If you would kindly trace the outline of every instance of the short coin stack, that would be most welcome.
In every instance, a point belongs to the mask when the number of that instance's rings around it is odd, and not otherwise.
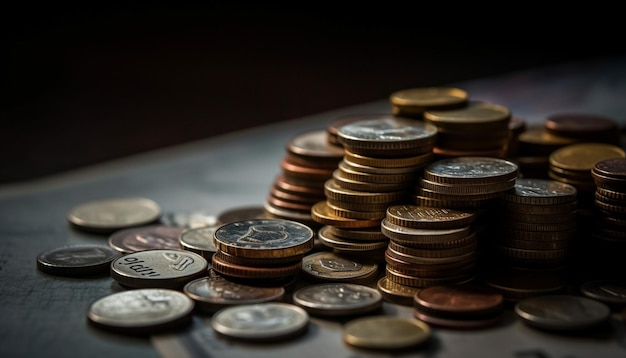
[[[313,220],[324,225],[318,232],[319,242],[335,250],[383,262],[383,255],[387,245],[387,238],[380,234],[380,220],[384,218],[386,209],[389,205],[408,201],[410,192],[421,170],[432,158],[432,150],[437,134],[436,127],[424,122],[382,114],[365,116],[361,120],[353,121],[338,128],[338,141],[344,146],[345,154],[332,178],[325,183],[326,199],[315,204],[312,209]]]
[[[452,87],[418,87],[399,90],[392,93],[389,98],[393,114],[398,116],[419,119],[423,119],[424,112],[430,110],[449,110],[463,107],[467,105],[469,97],[467,92],[463,89]]]
[[[299,222],[281,219],[254,219],[232,222],[221,226],[215,231],[214,238],[217,251],[212,257],[212,269],[220,275],[235,282],[266,286],[284,286],[294,281],[302,266],[302,259],[313,247],[313,232],[311,228]]]

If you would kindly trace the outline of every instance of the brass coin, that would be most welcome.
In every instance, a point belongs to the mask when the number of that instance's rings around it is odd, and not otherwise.
[[[326,225],[318,231],[318,238],[322,244],[330,248],[351,251],[361,251],[378,250],[386,248],[388,244],[388,240],[376,242],[368,241],[361,241],[349,240],[334,236],[329,230],[330,225]]]
[[[332,214],[330,209],[326,201],[320,201],[312,206],[311,213],[313,220],[323,225],[329,225],[344,228],[368,228],[377,227],[381,224],[379,219],[351,219],[342,217]]]
[[[387,208],[386,215],[386,219],[389,223],[401,226],[418,229],[448,229],[465,227],[472,223],[476,220],[476,213],[444,208],[429,207],[405,204],[393,205]]]
[[[346,149],[344,155],[344,160],[354,163],[372,167],[387,168],[419,167],[420,167],[431,162],[433,158],[433,154],[431,151],[413,156],[403,156],[395,158],[383,157],[368,156],[352,152],[348,149]]]
[[[492,128],[502,127],[507,128],[511,117],[511,111],[506,107],[496,104],[483,101],[469,101],[467,105],[458,109],[444,110],[429,110],[424,112],[424,120],[430,123],[434,123],[438,126],[443,125],[447,127],[453,126],[465,128],[475,126],[483,126],[488,125]]]
[[[621,148],[615,145],[603,143],[579,143],[565,146],[554,151],[549,157],[549,161],[550,165],[561,169],[583,171],[590,171],[598,162],[609,159],[626,157],[626,152]]]
[[[391,104],[403,111],[409,111],[412,113],[423,111],[429,109],[449,109],[461,107],[467,104],[469,96],[467,92],[461,88],[449,87],[420,87],[404,89],[392,92],[389,98]]]
[[[78,228],[90,231],[109,233],[121,229],[149,224],[157,221],[161,215],[161,208],[157,203],[150,199],[138,197],[119,197],[94,200],[80,204],[70,210],[67,216],[68,221]]]
[[[356,203],[376,204],[395,202],[406,198],[406,192],[402,190],[387,192],[381,192],[376,190],[370,191],[363,191],[348,189],[339,185],[335,180],[331,179],[325,182],[324,187],[324,192],[327,198],[339,201],[346,201]]]
[[[361,348],[380,350],[400,350],[420,346],[429,340],[431,336],[431,330],[428,324],[419,320],[399,317],[383,316],[369,316],[351,320],[344,325],[342,336],[343,341],[350,345]]]
[[[416,293],[419,292],[420,288],[402,285],[401,285],[389,280],[387,277],[381,277],[377,282],[377,287],[383,296],[384,299],[389,302],[412,307],[413,303],[413,298]]]
[[[367,277],[371,277],[377,273],[378,265],[374,263],[362,263],[332,252],[322,251],[305,256],[302,260],[302,273],[315,280],[324,281],[349,282]]]
[[[181,227],[175,227],[160,225],[145,226],[129,228],[116,231],[109,236],[108,242],[111,247],[125,254],[146,250],[157,249],[176,249],[180,248],[179,236],[186,230]]]

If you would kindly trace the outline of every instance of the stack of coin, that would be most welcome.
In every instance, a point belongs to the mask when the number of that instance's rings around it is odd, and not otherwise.
[[[469,97],[467,92],[463,89],[452,87],[421,87],[419,88],[411,88],[399,90],[392,93],[389,98],[391,105],[393,114],[399,116],[408,118],[423,119],[424,112],[430,110],[447,110],[461,108],[467,105]]]
[[[381,230],[389,239],[388,247],[385,253],[386,270],[386,279],[399,285],[418,288],[422,288],[442,284],[470,281],[475,275],[475,270],[477,255],[477,241],[475,233],[471,226],[476,220],[476,213],[450,209],[402,204],[390,206],[387,210],[386,217],[381,224]],[[383,285],[385,281],[379,281],[379,285]]]
[[[579,207],[589,209],[593,207],[593,198],[596,187],[591,171],[595,164],[601,161],[614,158],[622,158],[626,157],[626,153],[623,148],[611,144],[603,143],[590,143],[586,142],[568,145],[553,152],[549,157],[549,174],[550,178],[575,186],[578,190]]]
[[[299,222],[282,219],[253,219],[233,222],[222,225],[214,232],[214,240],[217,250],[212,257],[212,269],[217,273],[227,279],[246,284],[266,286],[285,286],[294,282],[302,267],[302,258],[313,248],[314,234],[313,230],[306,225]]]
[[[490,327],[501,322],[504,315],[504,298],[502,294],[491,287],[470,283],[433,286],[420,290],[414,297],[413,313],[415,317],[429,324],[442,327],[456,329],[474,329]]]
[[[577,189],[572,185],[549,179],[518,178],[513,188],[502,193],[498,203],[499,210],[494,218],[495,225],[491,225],[490,247],[491,259],[513,266],[524,267],[559,267],[566,266],[571,258],[572,251],[577,233]]]
[[[363,120],[353,121],[338,128],[338,140],[345,148],[344,157],[330,179],[324,185],[326,199],[315,204],[311,211],[313,219],[324,226],[318,232],[319,241],[334,250],[382,261],[388,239],[375,231],[379,228],[387,207],[391,204],[408,201],[410,191],[424,166],[431,162],[432,150],[437,133],[435,126],[419,121],[396,117],[387,114],[363,116]],[[362,236],[354,232],[363,229]]]
[[[325,199],[324,192],[324,183],[332,176],[344,154],[343,149],[328,142],[327,138],[326,129],[308,131],[295,135],[286,143],[286,153],[281,162],[281,173],[274,181],[264,205],[267,217],[299,221],[310,226],[316,224],[311,218],[311,208],[314,203]]]
[[[424,119],[427,123],[431,123],[437,127],[438,133],[437,141],[433,151],[438,159],[462,156],[481,156],[502,158],[506,156],[509,141],[512,136],[509,127],[512,115],[510,110],[503,106],[484,101],[470,101],[466,106],[457,109],[441,110],[429,110],[424,113]]]
[[[593,265],[598,273],[605,277],[617,276],[624,272],[623,253],[626,247],[626,158],[615,158],[597,162],[591,170],[591,174],[596,185],[594,207],[592,239],[588,243],[587,251],[593,253]]]

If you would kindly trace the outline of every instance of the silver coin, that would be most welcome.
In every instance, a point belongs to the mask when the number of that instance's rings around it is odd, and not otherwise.
[[[214,254],[217,250],[214,241],[214,234],[219,226],[210,226],[208,227],[203,227],[188,229],[181,233],[179,237],[179,243],[183,249],[191,251],[200,254],[204,257]]]
[[[619,307],[626,306],[626,281],[622,280],[595,280],[586,282],[582,284],[580,290],[584,296],[597,300],[612,306]]]
[[[378,269],[378,264],[374,263],[361,263],[329,251],[321,251],[305,256],[302,260],[302,270],[304,274],[316,279],[322,280],[343,281],[352,280],[373,275],[375,275]]]
[[[441,159],[430,164],[424,169],[426,173],[436,177],[443,178],[479,179],[492,178],[504,178],[508,179],[516,177],[519,169],[518,165],[508,160],[491,157],[457,157],[455,158]]]
[[[96,200],[83,203],[71,209],[67,216],[68,221],[77,227],[85,230],[101,232],[111,232],[125,228],[149,224],[158,220],[161,215],[161,208],[157,203],[150,199],[139,197],[121,197]]]
[[[111,247],[125,254],[146,250],[157,249],[176,249],[180,248],[179,239],[180,234],[184,231],[185,228],[160,225],[145,226],[129,228],[116,231],[109,236],[108,242]]]
[[[279,219],[257,219],[253,220],[246,220],[233,222],[222,225],[216,231],[214,237],[218,248],[224,247],[226,252],[230,248],[240,256],[245,257],[255,257],[264,256],[271,251],[273,257],[293,256],[306,253],[312,248],[314,235],[313,230],[306,225],[294,221]]]
[[[174,226],[186,228],[197,228],[217,225],[217,217],[210,212],[206,211],[195,211],[191,212],[187,212],[183,213],[175,212],[164,213],[160,219],[161,224],[168,226]]]
[[[307,311],[312,314],[318,315],[333,316],[359,314],[373,311],[381,307],[383,301],[382,294],[376,289],[364,285],[348,283],[327,283],[308,286],[297,290],[293,294],[293,302]]]
[[[594,327],[608,320],[611,312],[609,307],[603,303],[586,297],[569,295],[542,295],[523,299],[516,304],[514,310],[517,316],[525,323],[531,326],[547,330],[564,331],[570,331],[586,329]]]
[[[122,333],[145,334],[151,334],[178,327],[190,323],[194,307],[194,301],[182,293],[175,290],[152,288],[123,291],[106,296],[95,301],[89,306],[87,313],[88,321],[97,327]]]
[[[301,308],[293,304],[274,302],[267,302],[265,303],[238,305],[221,309],[212,316],[211,323],[212,328],[217,332],[228,337],[241,339],[265,341],[272,339],[285,339],[299,334],[304,332],[308,326],[309,322],[309,316],[307,312]]]
[[[285,290],[283,287],[267,287],[251,286],[233,282],[222,278],[203,277],[192,281],[186,284],[183,289],[184,293],[194,300],[199,308],[209,312],[214,312],[225,307],[235,305],[260,303],[279,300],[283,297]]]
[[[432,138],[437,134],[437,129],[434,125],[420,121],[399,118],[392,115],[381,115],[377,118],[360,120],[339,127],[337,135],[341,138],[362,141],[412,141]]]
[[[47,250],[39,254],[37,258],[37,266],[40,271],[53,275],[68,276],[80,276],[100,274],[109,272],[111,262],[115,259],[121,256],[121,253],[107,246],[99,245],[68,245]]]
[[[111,277],[121,284],[125,286],[137,288],[162,288],[179,289],[192,280],[208,275],[208,261],[200,255],[195,253],[183,250],[159,249],[152,249],[128,254],[118,258],[111,263]]]

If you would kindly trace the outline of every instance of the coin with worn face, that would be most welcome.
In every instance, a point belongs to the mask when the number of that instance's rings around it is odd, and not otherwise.
[[[93,302],[89,307],[87,313],[88,322],[97,327],[122,333],[143,334],[151,334],[180,327],[191,322],[194,305],[194,301],[182,293],[174,290],[153,288],[126,290],[103,297]]]
[[[112,277],[121,284],[125,286],[137,288],[163,288],[180,289],[188,282],[208,274],[208,261],[200,255],[184,250],[155,249],[151,250],[140,251],[122,256],[112,262],[110,272]]]
[[[150,225],[119,230],[110,235],[108,242],[111,247],[125,254],[146,250],[155,249],[177,249],[180,247],[179,242],[179,237],[185,228],[160,225]]]
[[[308,326],[309,320],[309,316],[307,312],[298,306],[291,304],[275,302],[264,302],[266,303],[238,305],[221,309],[212,316],[211,323],[212,328],[217,332],[228,337],[247,340],[256,340],[265,341],[273,339],[284,339],[289,338],[304,332]]]
[[[300,255],[305,253],[312,249],[314,236],[313,230],[308,226],[298,222],[281,219],[255,219],[232,222],[222,225],[215,232],[215,244],[218,249],[232,255],[253,258],[276,258]]]
[[[283,287],[265,287],[253,286],[237,283],[226,279],[220,278],[203,277],[192,281],[186,284],[183,289],[186,294],[195,301],[198,307],[209,312],[215,312],[220,309],[228,306],[246,304],[251,304],[279,300],[283,297],[285,290]]]
[[[329,283],[306,286],[293,293],[293,303],[303,308],[312,314],[330,316],[335,316],[359,314],[373,311],[381,307],[383,302],[382,295],[378,290],[371,287],[359,284],[345,283]]]
[[[543,329],[559,331],[572,331],[592,328],[608,320],[611,312],[609,307],[605,304],[599,301],[593,299],[580,296],[568,295],[542,295],[524,299],[520,301],[515,305],[514,310],[517,316],[525,323],[531,326]]]
[[[107,246],[97,245],[68,245],[47,250],[39,254],[37,258],[37,266],[40,271],[53,275],[68,276],[81,276],[108,273],[112,261],[121,256],[121,253]]]
[[[109,232],[130,227],[144,225],[157,221],[161,215],[161,208],[157,203],[150,199],[139,197],[120,197],[95,200],[83,203],[71,209],[67,216],[68,221],[78,228],[89,231],[104,232]]]

